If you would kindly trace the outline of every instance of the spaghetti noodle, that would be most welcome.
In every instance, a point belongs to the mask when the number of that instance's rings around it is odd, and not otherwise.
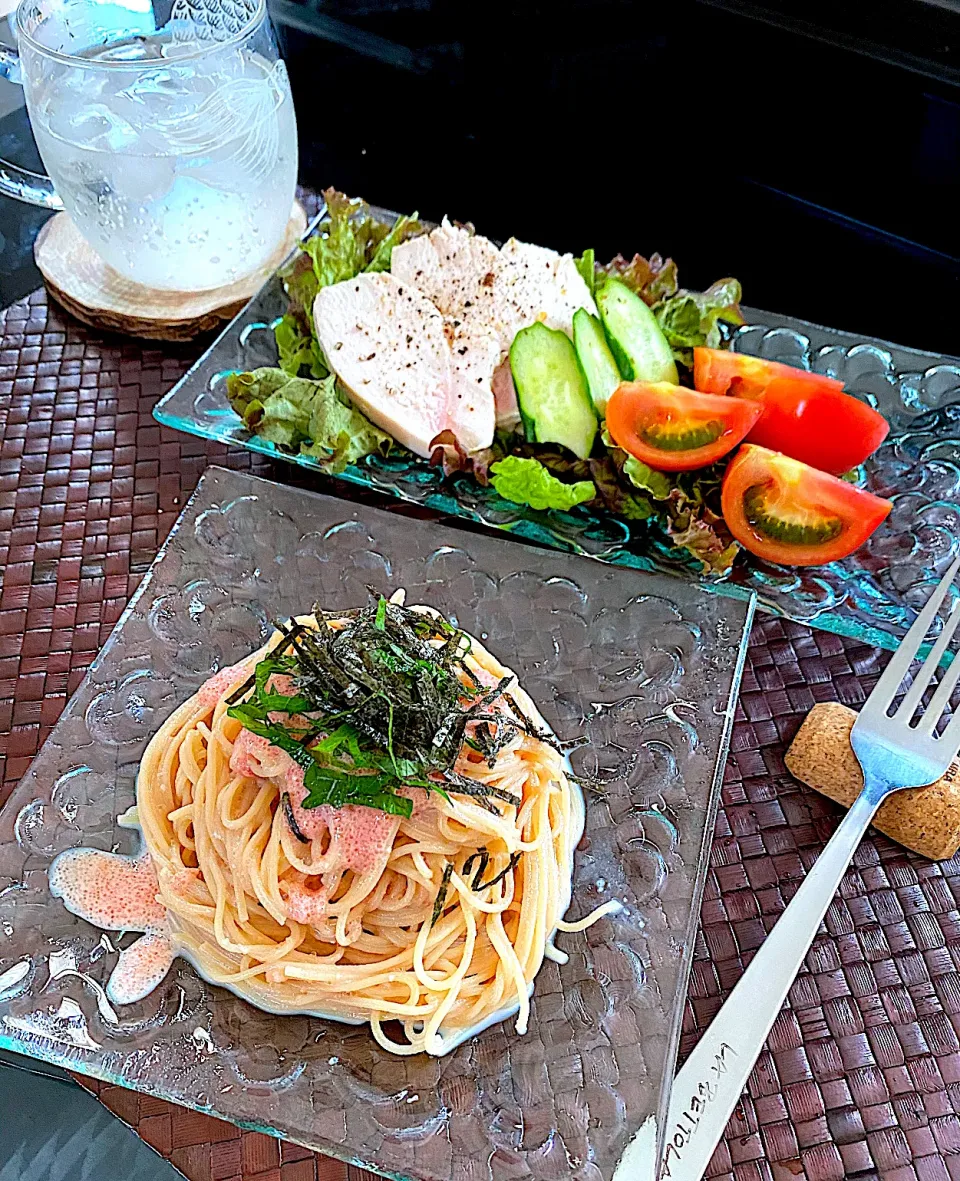
[[[238,721],[234,704],[250,692],[251,675],[267,654],[280,652],[288,635],[278,631],[264,648],[210,680],[163,724],[143,755],[137,786],[137,819],[155,868],[175,947],[206,979],[229,988],[262,1009],[276,1013],[307,1013],[370,1026],[378,1043],[396,1054],[445,1053],[463,1039],[516,1011],[518,1033],[526,1032],[532,983],[545,955],[563,958],[551,945],[555,930],[582,928],[561,920],[570,900],[573,854],[583,830],[583,799],[535,706],[511,673],[475,639],[464,636],[464,699],[486,686],[485,706],[467,726],[450,774],[434,788],[402,787],[410,815],[395,814],[362,804],[304,806],[310,797],[302,761]],[[502,732],[494,755],[477,739],[485,715],[494,709]],[[318,614],[297,620],[300,628],[342,630],[350,620]],[[266,689],[292,691],[275,675]],[[589,922],[617,907],[610,902],[589,916]],[[445,641],[439,630],[427,641],[436,648]],[[440,619],[427,608],[414,608],[424,619]]]

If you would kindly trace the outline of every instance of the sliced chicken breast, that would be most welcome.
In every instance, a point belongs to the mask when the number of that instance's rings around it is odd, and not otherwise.
[[[597,314],[597,308],[587,285],[577,270],[571,254],[560,254],[547,248],[520,242],[512,237],[501,249],[494,287],[501,344],[508,350],[517,332],[538,320],[572,337],[572,319],[576,310],[583,307],[593,314]]]
[[[430,457],[432,440],[444,430],[451,430],[464,450],[474,451],[491,445],[494,428],[494,398],[486,382],[471,379],[467,369],[456,367],[443,315],[420,291],[389,273],[366,274],[319,290],[314,307],[317,335],[327,359],[361,410],[377,425],[420,456]]]
[[[495,399],[491,385],[492,374],[499,358],[498,346],[487,337],[474,338],[468,334],[462,334],[451,341],[451,394],[448,404],[448,424],[464,451],[471,453],[492,446],[496,422]]]
[[[475,305],[479,292],[486,291],[489,299],[500,251],[490,240],[454,225],[445,219],[443,223],[429,234],[411,239],[395,247],[392,254],[391,271],[397,278],[418,288],[444,315],[455,318]]]
[[[497,425],[511,429],[519,420],[509,368],[505,373],[502,367],[517,332],[539,320],[572,336],[572,315],[582,306],[596,315],[596,305],[571,256],[511,239],[500,249],[482,235],[475,235],[446,221],[437,230],[394,247],[391,269],[395,277],[418,288],[445,316],[455,362],[469,382],[495,395]]]

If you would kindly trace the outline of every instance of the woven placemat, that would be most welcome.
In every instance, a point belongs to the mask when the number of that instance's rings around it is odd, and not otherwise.
[[[160,428],[151,417],[152,406],[197,356],[195,347],[150,348],[90,334],[36,294],[0,313],[0,804],[8,797],[88,668],[206,465],[215,462],[347,495],[349,487]],[[880,836],[864,841],[785,1008],[707,1175],[713,1178],[918,1181],[960,1181],[960,916],[957,911],[960,859],[934,864],[910,855]],[[754,630],[725,784],[695,956],[681,1054],[691,1049],[837,824],[838,809],[792,781],[783,764],[783,752],[812,703],[835,699],[855,707],[865,699],[886,657],[863,645],[772,619],[760,619]],[[84,1080],[106,1104],[194,1181],[358,1181],[371,1175],[307,1151],[129,1091]]]

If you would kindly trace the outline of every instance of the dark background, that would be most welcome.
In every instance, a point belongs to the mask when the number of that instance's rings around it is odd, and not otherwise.
[[[741,278],[746,303],[923,348],[960,355],[960,0],[891,0],[753,4],[706,0],[554,0],[538,4],[519,0],[270,0],[292,79],[300,132],[303,181],[319,187],[331,184],[398,210],[470,220],[492,237],[516,236],[575,251],[591,245],[602,255],[660,250],[678,259],[682,284],[698,287],[729,273]],[[4,303],[36,283],[34,273],[16,264],[41,216],[4,203],[0,227],[9,244],[0,257]],[[23,138],[22,114],[7,119],[8,136]]]

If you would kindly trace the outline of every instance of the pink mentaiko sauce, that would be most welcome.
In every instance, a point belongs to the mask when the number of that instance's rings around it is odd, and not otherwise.
[[[398,818],[378,809],[359,805],[346,805],[340,808],[325,806],[307,809],[301,806],[308,793],[303,783],[304,771],[291,761],[291,765],[284,779],[284,786],[289,793],[295,819],[302,833],[312,838],[329,831],[332,849],[339,869],[365,873],[385,863],[393,844],[399,822]]]
[[[197,697],[199,704],[205,709],[213,709],[232,686],[241,681],[250,672],[250,658],[248,657],[233,665],[226,667],[207,680],[198,690]]]
[[[230,769],[236,775],[251,777],[268,778],[282,777],[288,768],[296,765],[287,753],[275,746],[266,738],[241,728],[234,743],[230,759]]]
[[[308,793],[304,783],[304,770],[291,761],[282,783],[289,796],[295,822],[301,833],[313,841],[329,832],[329,842],[318,865],[318,874],[310,877],[297,873],[292,880],[280,885],[289,918],[318,929],[328,927],[327,906],[348,869],[362,875],[373,873],[379,876],[385,868],[399,824],[399,818],[379,810],[360,805],[347,805],[337,808],[324,805],[306,810],[301,804]],[[348,943],[360,935],[359,921],[348,927]]]
[[[158,885],[155,869],[147,852],[135,858],[93,849],[73,849],[60,854],[51,865],[49,873],[50,894],[60,898],[70,912],[106,931],[141,931],[145,934],[122,952],[106,986],[107,997],[114,1003],[127,1004],[144,998],[164,979],[176,954],[168,932],[166,910],[157,899]]]
[[[147,932],[122,952],[107,984],[107,995],[115,1004],[129,1004],[141,1000],[154,990],[165,978],[176,955],[175,949],[169,937],[161,932]]]
[[[235,774],[265,777],[282,780],[284,788],[289,794],[295,820],[301,833],[310,839],[321,838],[329,832],[331,846],[325,857],[326,864],[342,873],[347,870],[365,873],[384,863],[391,849],[398,823],[397,818],[379,810],[359,805],[348,805],[336,809],[328,806],[306,809],[301,806],[308,793],[304,785],[304,772],[291,757],[271,744],[269,740],[244,729],[238,735],[231,754],[230,767]]]

